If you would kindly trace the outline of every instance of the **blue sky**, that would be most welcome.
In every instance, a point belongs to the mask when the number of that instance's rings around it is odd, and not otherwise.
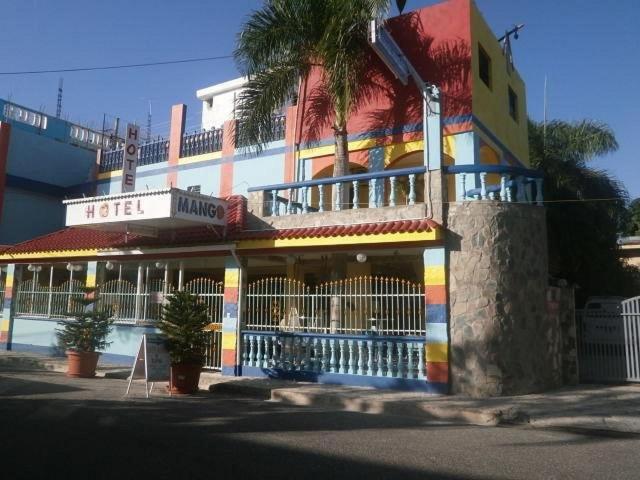
[[[499,34],[515,23],[526,23],[520,39],[513,44],[516,65],[527,84],[528,112],[535,119],[542,119],[544,76],[548,76],[548,117],[568,120],[590,118],[606,122],[613,128],[620,144],[619,152],[593,162],[595,167],[608,170],[624,182],[633,197],[640,197],[639,151],[640,147],[640,91],[637,87],[640,73],[640,1],[620,0],[604,3],[592,0],[475,0],[494,31]],[[150,0],[114,0],[107,2],[68,0],[3,0],[0,21],[3,43],[0,53],[0,71],[8,71],[149,62],[176,59],[226,55],[232,52],[236,34],[243,19],[262,3],[258,0],[183,0],[179,2]],[[71,120],[102,127],[103,114],[145,124],[148,101],[152,102],[154,136],[166,134],[171,104],[188,104],[188,127],[195,129],[199,126],[200,106],[195,96],[196,89],[233,78],[238,74],[232,59],[200,63],[109,71],[64,74],[63,114]],[[0,76],[0,97],[54,113],[59,73],[33,76]],[[407,0],[407,10],[437,2],[421,0]]]

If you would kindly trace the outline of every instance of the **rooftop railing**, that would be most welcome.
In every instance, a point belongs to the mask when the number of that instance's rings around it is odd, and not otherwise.
[[[216,128],[209,130],[203,130],[183,135],[180,157],[188,157],[222,150],[223,136],[223,128]]]
[[[139,148],[138,166],[160,163],[168,160],[169,141],[163,138],[159,138],[143,144]],[[122,169],[123,165],[123,154],[124,150],[121,146],[120,148],[103,152],[99,170],[101,172],[107,172]]]
[[[275,141],[284,140],[286,131],[286,115],[277,115],[272,117],[272,133],[270,137],[270,141]],[[236,147],[244,147],[249,146],[243,142],[241,133],[242,125],[238,123],[236,127]]]

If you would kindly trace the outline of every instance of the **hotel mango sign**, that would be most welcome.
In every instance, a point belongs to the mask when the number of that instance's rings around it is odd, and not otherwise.
[[[226,226],[227,202],[217,198],[173,188],[165,189],[126,193],[64,201],[66,208],[66,225],[120,231],[133,231],[126,227],[138,225],[158,229],[169,229],[204,224]]]

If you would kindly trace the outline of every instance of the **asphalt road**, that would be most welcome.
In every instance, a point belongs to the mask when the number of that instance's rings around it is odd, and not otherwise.
[[[613,479],[640,478],[640,438],[636,436],[609,437],[592,434],[534,430],[523,428],[500,428],[424,423],[405,417],[348,413],[308,407],[296,407],[250,399],[204,394],[194,397],[168,397],[160,390],[149,400],[144,399],[141,385],[135,386],[133,398],[123,399],[126,381],[109,379],[69,379],[58,373],[13,372],[0,370],[0,478],[13,479],[65,478],[76,479],[128,478],[217,479],[339,479],[511,478],[566,479],[609,478]]]

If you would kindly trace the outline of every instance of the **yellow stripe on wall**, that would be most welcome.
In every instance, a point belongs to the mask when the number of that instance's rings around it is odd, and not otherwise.
[[[425,267],[424,278],[424,284],[428,286],[434,286],[445,285],[446,280],[445,269],[444,265],[438,265],[436,266],[429,266]]]
[[[239,273],[238,269],[230,268],[225,270],[224,280],[225,286],[233,287],[237,287],[239,280]]]
[[[223,332],[222,339],[222,349],[225,350],[234,350],[236,349],[236,345],[237,337],[235,333],[227,333]]]
[[[426,241],[438,240],[442,237],[439,229],[433,229],[427,232],[392,233],[373,235],[360,235],[308,238],[297,238],[269,240],[248,240],[239,242],[237,249],[258,249],[281,248],[304,247],[322,247],[331,246],[375,244]]]
[[[2,319],[4,320],[0,320],[0,331],[5,332],[7,332],[9,329],[9,320],[7,319]]]
[[[425,347],[426,362],[448,362],[448,344],[426,344]]]
[[[221,150],[216,152],[212,152],[204,154],[196,155],[188,157],[181,157],[178,161],[178,165],[182,165],[201,162],[210,160],[214,160],[222,158],[222,154]]]

